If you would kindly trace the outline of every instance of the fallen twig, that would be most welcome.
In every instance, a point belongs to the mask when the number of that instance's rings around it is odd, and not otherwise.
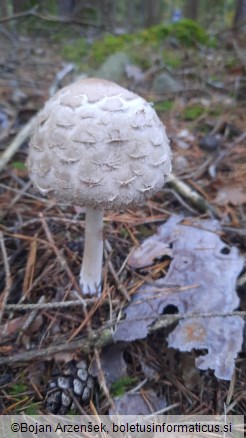
[[[165,193],[170,193],[174,195],[174,196],[179,202],[182,205],[190,212],[193,214],[197,214],[196,210],[193,209],[190,205],[186,203],[180,195],[173,189],[168,189],[164,188]]]
[[[39,8],[39,6],[35,6],[35,7],[22,12],[17,13],[7,16],[1,18],[0,20],[0,24],[15,20],[22,18],[35,17],[39,19],[51,22],[54,22],[68,24],[76,24],[82,26],[86,25],[87,26],[101,27],[98,23],[81,20],[79,20],[76,18],[65,17],[60,17],[44,13],[37,12]]]
[[[87,298],[89,299],[81,300],[77,300],[60,302],[40,303],[41,302],[30,304],[8,304],[5,306],[5,310],[12,311],[25,311],[44,310],[63,309],[71,307],[75,307],[94,304],[98,299],[96,298]],[[113,305],[114,304],[118,304],[120,300],[112,300]]]
[[[24,332],[26,332],[35,319],[37,315],[38,311],[38,309],[33,309],[35,310],[32,310],[26,321],[24,323],[22,327],[18,336],[18,340],[20,340]],[[46,300],[44,296],[41,296],[39,300],[38,304],[42,304],[45,303],[45,299]]]
[[[54,95],[59,88],[61,83],[64,78],[74,70],[75,66],[73,63],[67,63],[56,75],[56,77],[54,81],[49,90],[49,95],[52,96]]]
[[[37,116],[34,116],[19,132],[14,139],[2,154],[0,158],[0,172],[4,169],[5,165],[10,161],[13,156],[24,142],[28,139],[31,133],[34,128]]]
[[[168,180],[167,181],[170,186],[182,196],[185,198],[194,206],[199,210],[204,212],[208,212],[212,214],[213,217],[218,218],[219,218],[219,214],[215,208],[203,197],[192,188],[186,183],[177,178],[174,174],[172,174],[168,176]]]
[[[86,336],[82,336],[72,341],[64,340],[60,343],[51,345],[50,347],[26,351],[7,357],[0,357],[0,365],[7,365],[22,361],[28,361],[45,357],[48,360],[57,353],[67,351],[73,351],[77,349],[85,354],[89,354],[93,349],[97,348],[99,349],[111,344],[114,343],[112,332],[112,323],[109,327],[105,326],[95,330],[91,330]],[[162,315],[153,325],[149,327],[149,333],[152,333],[171,324],[180,320],[186,319],[209,318],[213,318],[218,317],[222,318],[238,316],[244,319],[246,318],[246,311],[233,311],[235,312],[221,313],[205,313],[201,314],[195,313]]]
[[[114,408],[114,402],[110,394],[110,392],[108,388],[105,376],[101,363],[100,356],[99,352],[97,348],[94,348],[94,354],[97,367],[98,371],[98,380],[100,384],[100,388],[101,387],[104,394],[105,395],[108,402],[112,409],[113,406]]]

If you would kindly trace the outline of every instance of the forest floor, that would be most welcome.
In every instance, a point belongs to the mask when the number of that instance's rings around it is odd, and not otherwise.
[[[41,196],[31,184],[25,164],[28,151],[28,138],[0,172],[0,242],[1,246],[0,297],[0,414],[46,413],[48,384],[53,377],[63,373],[65,364],[72,361],[77,362],[86,357],[89,368],[96,360],[100,385],[96,384],[89,404],[76,406],[80,412],[107,413],[113,398],[135,388],[144,400],[152,390],[166,403],[163,412],[174,414],[244,414],[246,410],[246,349],[245,342],[235,362],[235,371],[231,381],[216,378],[212,369],[203,371],[195,367],[198,351],[182,352],[168,347],[167,338],[170,328],[155,330],[145,339],[130,342],[120,347],[124,354],[117,361],[124,361],[124,373],[118,376],[118,389],[105,375],[99,346],[85,350],[86,340],[95,331],[99,333],[111,326],[138,289],[148,281],[166,277],[171,258],[156,259],[147,269],[131,269],[127,262],[132,249],[156,232],[158,226],[177,214],[201,220],[212,218],[214,210],[221,226],[220,236],[228,247],[236,246],[245,260],[246,250],[246,156],[245,152],[246,140],[245,86],[241,89],[240,77],[245,76],[245,54],[235,42],[204,53],[199,47],[184,51],[182,47],[175,48],[184,61],[179,67],[167,72],[182,81],[183,87],[180,91],[156,95],[151,86],[153,77],[159,73],[158,69],[145,72],[145,83],[127,78],[121,82],[155,104],[158,114],[166,127],[171,142],[175,175],[198,193],[212,207],[200,209],[170,184],[143,206],[123,213],[104,213],[105,237],[108,243],[105,254],[102,297],[87,299],[81,305],[62,307],[62,303],[78,299],[78,276],[82,259],[84,236],[84,210],[63,204],[59,206],[54,200]],[[59,84],[57,74],[63,70],[66,63],[60,54],[59,42],[51,45],[49,40],[23,37],[13,41],[3,34],[0,40],[1,53],[0,106],[0,147],[2,153],[49,98],[51,87],[64,86],[79,73],[71,70]],[[237,310],[246,311],[246,281],[243,270],[238,284],[239,304]],[[131,408],[134,414],[134,402]]]

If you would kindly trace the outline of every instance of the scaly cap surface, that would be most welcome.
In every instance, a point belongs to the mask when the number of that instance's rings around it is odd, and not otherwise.
[[[163,126],[152,107],[144,99],[114,83],[105,80],[93,78],[78,81],[62,89],[52,98],[47,102],[44,108],[40,113],[31,139],[27,163],[31,179],[42,194],[48,193],[55,197],[58,201],[102,209],[124,209],[131,205],[139,204],[162,187],[165,181],[165,176],[171,172],[171,157],[169,143]]]

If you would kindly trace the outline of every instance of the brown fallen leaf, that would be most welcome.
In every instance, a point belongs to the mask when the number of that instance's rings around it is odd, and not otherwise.
[[[4,342],[3,341],[10,336],[15,334],[15,333],[20,331],[23,327],[28,318],[28,314],[24,316],[18,317],[6,322],[5,324],[0,325],[0,342]],[[43,318],[41,314],[35,318],[35,320],[30,325],[28,329],[28,333],[30,334],[38,331],[41,326],[43,322]]]

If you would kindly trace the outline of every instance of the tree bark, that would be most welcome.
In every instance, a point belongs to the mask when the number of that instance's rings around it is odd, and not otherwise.
[[[101,0],[100,3],[100,20],[102,28],[103,28],[106,30],[112,30],[113,24],[113,19],[112,15],[113,11],[113,4],[112,0]]]
[[[160,19],[160,1],[158,0],[145,0],[144,4],[145,10],[145,26],[148,27],[149,27],[158,23]]]
[[[3,17],[7,17],[8,15],[8,11],[7,0],[1,0],[0,3],[0,16]]]
[[[63,16],[64,17],[68,16],[68,17],[72,15],[75,5],[75,0],[57,0],[58,12],[59,16]]]
[[[245,22],[246,25],[246,0],[236,0],[236,9],[234,19],[234,26],[237,26],[242,23]]]
[[[191,19],[195,21],[197,20],[198,14],[198,10],[199,0],[186,0],[184,8],[184,14],[185,18]]]
[[[28,10],[30,7],[30,1],[28,0],[13,0],[12,5],[13,3],[13,13],[19,13]],[[2,3],[2,0],[1,1]]]

